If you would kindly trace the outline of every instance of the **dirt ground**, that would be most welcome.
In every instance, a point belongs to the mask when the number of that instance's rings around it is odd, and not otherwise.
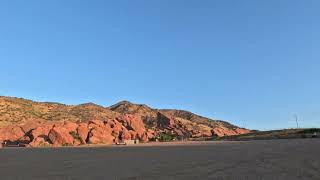
[[[65,148],[45,148],[39,149],[17,148],[10,148],[0,149],[0,180],[83,180],[87,179],[108,180],[120,180],[124,179],[133,180],[142,180],[147,179],[153,180],[162,179],[166,180],[175,179],[187,180],[204,179],[230,179],[243,180],[250,179],[254,180],[265,179],[272,180],[283,179],[297,180],[306,179],[320,179],[320,139],[295,139],[291,140],[276,140],[237,142],[202,142],[178,144],[170,143],[160,144],[150,144],[134,146]]]

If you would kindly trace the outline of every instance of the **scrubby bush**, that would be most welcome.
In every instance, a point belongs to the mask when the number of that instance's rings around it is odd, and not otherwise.
[[[160,137],[160,141],[172,141],[174,138],[174,136],[170,134],[161,134]]]
[[[72,131],[71,133],[70,131],[70,134],[74,139],[79,140],[83,145],[84,141],[83,143],[82,140],[80,136],[74,131]]]
[[[155,137],[153,137],[149,139],[149,141],[154,142],[158,139]]]

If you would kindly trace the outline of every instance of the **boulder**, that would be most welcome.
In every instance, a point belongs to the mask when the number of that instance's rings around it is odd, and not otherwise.
[[[53,126],[48,124],[44,125],[42,125],[38,127],[33,130],[32,130],[30,134],[31,134],[32,139],[34,139],[41,136],[46,137],[47,137],[50,131]]]
[[[25,133],[27,133],[36,128],[42,125],[43,123],[41,121],[37,121],[31,120],[29,121],[28,121],[20,125],[20,126]]]
[[[29,143],[29,146],[32,147],[45,147],[50,146],[50,143],[46,141],[46,139],[42,137],[36,137],[33,141]]]
[[[140,139],[141,141],[147,143],[145,142],[149,142],[149,139],[147,133],[144,133],[141,137]]]
[[[152,130],[153,129],[148,129],[147,131],[147,135],[149,139],[154,138],[155,138],[157,134],[156,131]]]
[[[50,131],[48,135],[48,136],[50,140],[54,146],[68,146],[73,144],[74,139],[72,135],[70,135],[70,133],[67,128],[61,127],[53,127]]]
[[[25,137],[25,133],[22,129],[21,127],[13,125],[11,125],[4,127],[0,128],[0,142],[2,142],[6,140],[12,141],[14,141],[12,142],[17,141]]]
[[[129,130],[134,130],[140,138],[144,135],[145,131],[144,123],[139,115],[125,115],[120,118],[119,119],[119,123],[120,121],[123,125],[125,127]]]
[[[90,130],[88,140],[90,141],[87,143],[96,144],[112,144],[114,139],[114,137],[112,135],[112,129],[110,127],[104,126],[97,126]]]
[[[125,128],[126,129],[119,121],[115,120],[114,120],[112,121],[111,121],[109,125],[111,125],[109,126],[113,129],[113,133],[116,135],[119,135],[121,131],[122,132]]]
[[[63,125],[63,127],[69,131],[70,132],[76,132],[78,127],[78,125],[76,123],[68,121],[65,121]]]
[[[88,126],[86,123],[81,123],[77,128],[77,133],[79,136],[83,144],[87,142],[86,141],[88,136],[89,131]]]
[[[74,139],[73,144],[73,146],[78,146],[84,143],[79,139]]]
[[[137,135],[138,134],[134,131],[132,130],[129,130],[129,132],[131,135],[131,139],[134,140],[138,138]]]
[[[131,134],[128,130],[124,130],[123,132],[122,130],[122,140],[131,140],[132,138]]]

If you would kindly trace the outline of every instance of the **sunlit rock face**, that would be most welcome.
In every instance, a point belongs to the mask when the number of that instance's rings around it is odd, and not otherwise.
[[[0,97],[0,142],[10,141],[11,142],[23,142],[31,147],[52,146],[75,146],[87,144],[111,144],[127,140],[139,140],[143,143],[160,139],[165,136],[175,139],[199,138],[217,136],[229,136],[250,133],[251,131],[247,129],[240,128],[224,121],[212,120],[192,113],[187,111],[154,109],[144,105],[134,104],[127,101],[123,101],[107,108],[91,103],[73,106],[56,103],[41,103],[18,98],[6,97]]]

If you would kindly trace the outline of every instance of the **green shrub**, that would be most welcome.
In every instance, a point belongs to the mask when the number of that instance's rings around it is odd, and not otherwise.
[[[69,133],[72,137],[73,135],[73,138],[79,140],[81,143],[82,144],[85,142],[82,142],[82,140],[80,136],[74,131],[73,131]]]
[[[149,139],[149,141],[154,142],[158,139],[155,137],[153,137]]]
[[[160,141],[165,141],[163,142],[168,141],[172,141],[174,138],[174,136],[169,134],[161,134],[160,137]]]
[[[72,146],[72,144],[68,143],[62,144],[63,148],[64,147]]]

